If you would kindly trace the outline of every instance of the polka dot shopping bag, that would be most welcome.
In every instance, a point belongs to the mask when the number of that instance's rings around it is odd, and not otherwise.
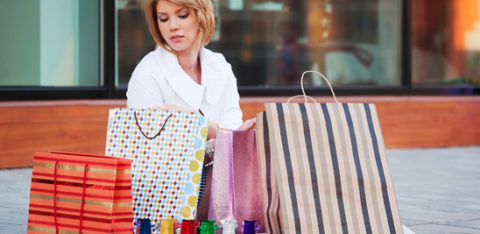
[[[148,109],[115,108],[110,110],[109,115],[106,149],[106,155],[132,160],[132,188],[134,220],[150,219],[153,228],[159,227],[161,219],[170,218],[179,220],[188,219],[194,219],[196,214],[196,207],[207,136],[207,119],[198,113],[178,111],[168,111]]]

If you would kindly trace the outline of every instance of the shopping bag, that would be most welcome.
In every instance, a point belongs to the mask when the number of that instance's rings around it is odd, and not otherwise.
[[[233,131],[233,158],[234,180],[234,217],[238,224],[241,224],[243,221],[248,220],[255,221],[258,227],[260,225],[260,232],[264,232],[264,215],[262,211],[262,199],[258,165],[257,153],[255,135],[255,130],[242,131]]]
[[[28,233],[93,233],[132,233],[133,223],[131,187],[130,160],[94,155],[76,153],[56,152],[45,153],[37,151],[34,155],[30,195],[28,226]]]
[[[144,219],[150,219],[154,230],[158,231],[161,219],[176,219],[180,222],[184,219],[195,219],[198,194],[207,136],[207,120],[200,114],[191,112],[144,109],[115,108],[110,110],[107,137],[106,154],[121,158],[132,159],[132,180],[133,208],[135,220]]]
[[[257,143],[266,219],[267,232],[274,233],[402,233],[402,229],[390,172],[379,122],[374,104],[339,103],[334,96],[336,103],[265,103],[266,112],[257,114]]]
[[[217,220],[221,224],[225,221],[234,219],[234,190],[233,183],[234,185],[233,176],[234,175],[233,168],[233,135],[231,131],[218,129],[216,133],[214,161],[212,172],[212,176],[208,216],[208,220]]]
[[[209,207],[209,219],[218,220],[223,226],[225,221],[231,220],[235,220],[237,224],[241,224],[245,220],[255,220],[260,226],[262,232],[264,229],[264,215],[262,211],[262,199],[257,158],[257,153],[255,137],[255,130],[238,131],[222,130],[218,130],[216,137],[215,152],[212,176],[212,184]],[[242,233],[239,228],[236,233]]]

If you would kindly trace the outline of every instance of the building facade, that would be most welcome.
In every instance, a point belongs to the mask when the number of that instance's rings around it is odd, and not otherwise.
[[[286,96],[298,93],[301,72],[307,70],[317,70],[326,75],[339,93],[344,95],[451,94],[479,94],[480,80],[480,0],[246,0],[213,0],[217,24],[215,34],[207,47],[224,54],[236,74],[241,96]],[[2,31],[0,39],[0,99],[5,100],[69,99],[78,98],[124,98],[130,75],[141,58],[156,47],[148,31],[142,9],[146,0],[2,0],[0,27]],[[328,94],[326,87],[319,77],[313,77],[305,82],[310,95],[321,95]]]

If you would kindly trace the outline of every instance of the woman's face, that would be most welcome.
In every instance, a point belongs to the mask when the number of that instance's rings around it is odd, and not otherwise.
[[[192,48],[198,33],[198,27],[197,18],[193,11],[182,5],[162,0],[158,1],[156,6],[157,18],[159,29],[164,39],[172,49],[178,52],[189,52]]]

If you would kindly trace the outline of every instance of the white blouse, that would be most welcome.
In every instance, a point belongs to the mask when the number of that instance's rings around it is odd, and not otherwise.
[[[237,88],[236,79],[230,65],[220,53],[215,53],[203,47],[200,52],[201,73],[201,85],[192,80],[183,70],[180,65],[176,56],[161,47],[159,47],[145,56],[136,67],[129,81],[127,93],[127,107],[132,108],[148,108],[161,106],[171,104],[194,110],[201,110],[209,120],[219,123],[220,128],[235,130],[242,124],[242,114],[239,104],[239,96]]]

